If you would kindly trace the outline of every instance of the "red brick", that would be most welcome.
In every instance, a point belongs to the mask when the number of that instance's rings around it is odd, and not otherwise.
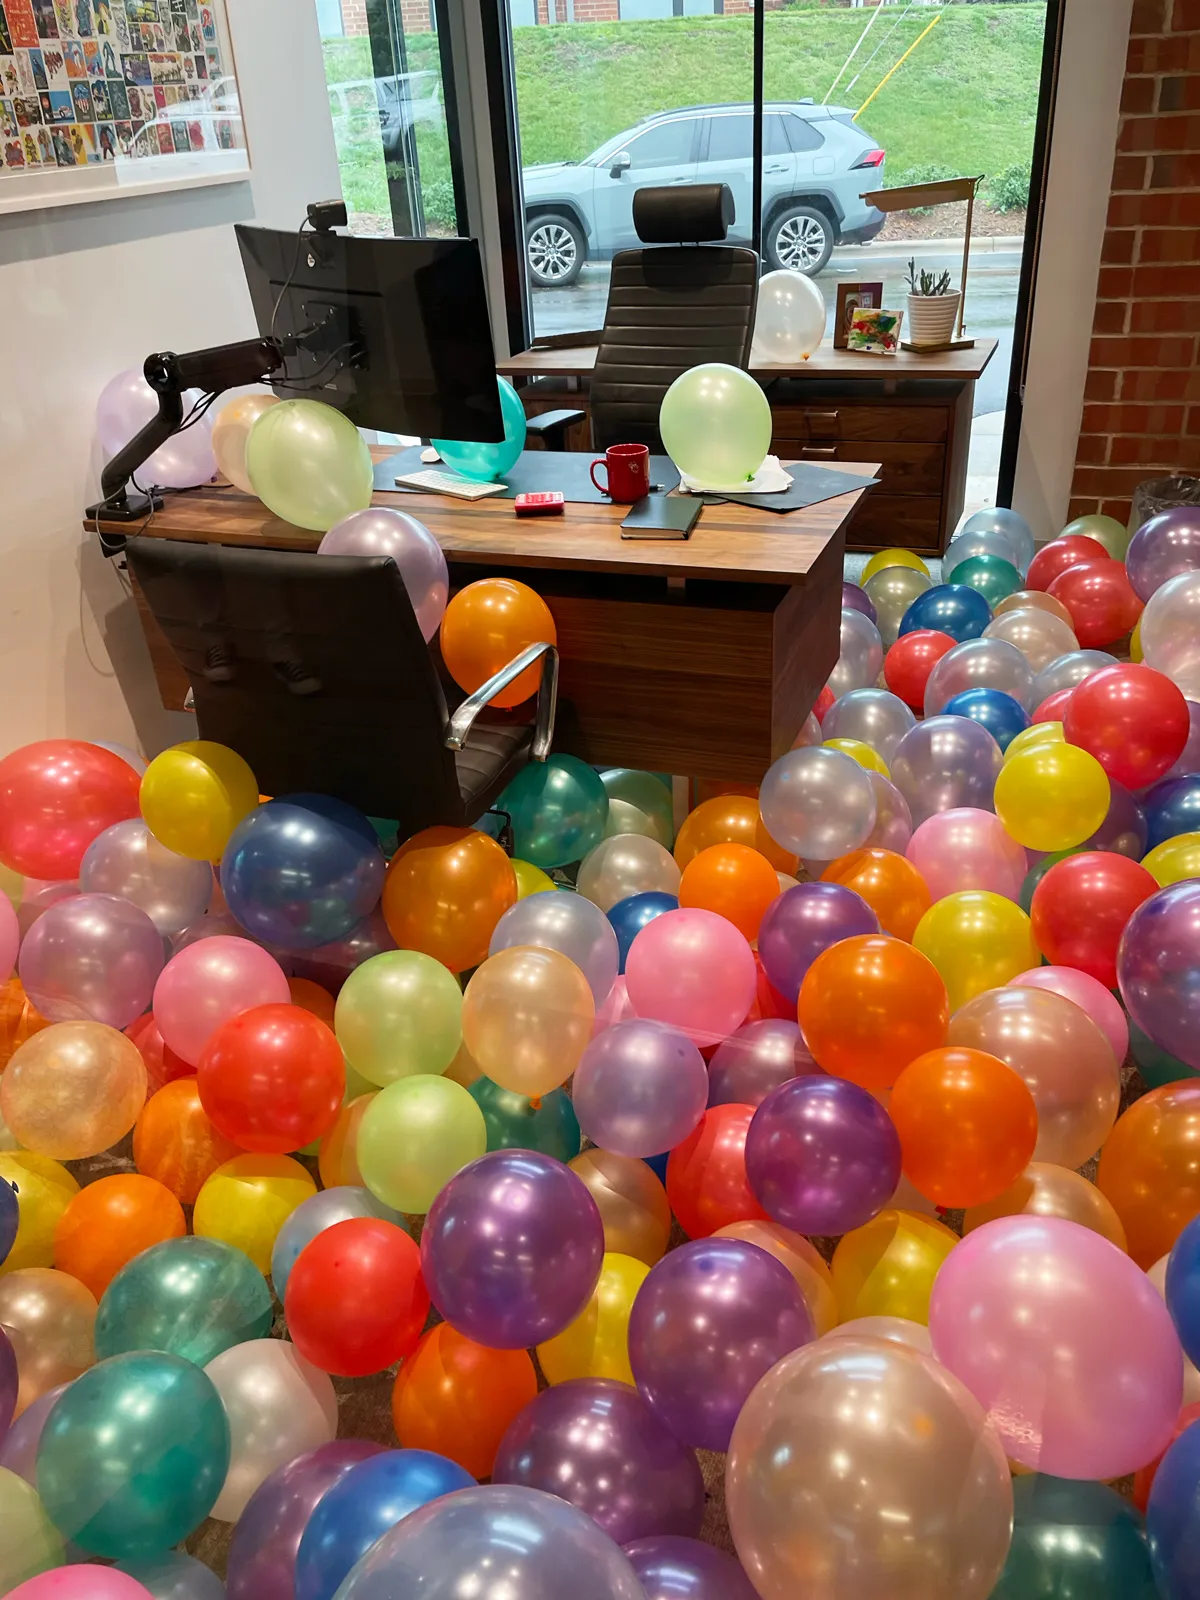
[[[1128,330],[1129,307],[1127,302],[1121,301],[1097,303],[1092,332],[1099,334],[1121,334]]]
[[[1119,395],[1122,402],[1143,402],[1200,401],[1200,375],[1188,370],[1132,369],[1119,374]]]
[[[1193,75],[1167,75],[1158,80],[1157,109],[1164,112],[1192,110],[1200,110],[1200,79]]]
[[[1186,226],[1200,228],[1200,191],[1188,192],[1160,192],[1136,194],[1115,194],[1111,196],[1107,221],[1109,227],[1173,226]]]
[[[1182,405],[1137,405],[1122,403],[1113,405],[1088,404],[1084,408],[1081,432],[1085,434],[1121,434],[1155,437],[1170,433],[1177,433],[1183,428],[1185,409]]]
[[[1103,497],[1110,496],[1131,495],[1147,474],[1139,465],[1131,465],[1097,467],[1091,466],[1077,468],[1073,484],[1073,490],[1076,495]]]
[[[1091,401],[1108,401],[1116,398],[1119,373],[1113,371],[1095,369],[1088,372],[1085,382],[1085,399]]]
[[[1169,263],[1181,264],[1194,263],[1200,258],[1200,235],[1193,228],[1163,229],[1148,229],[1142,233],[1138,264]]]
[[[1109,441],[1107,436],[1095,435],[1081,435],[1078,442],[1077,463],[1087,465],[1099,465],[1107,462]]]
[[[1191,471],[1200,466],[1200,438],[1145,438],[1136,436],[1126,437],[1114,437],[1111,442],[1110,461],[1113,467],[1133,466],[1158,469],[1167,472],[1176,470]]]
[[[1158,83],[1152,76],[1143,77],[1127,77],[1124,84],[1121,101],[1121,112],[1125,115],[1143,115],[1156,109]],[[1160,109],[1179,109],[1160,107]]]
[[[1113,192],[1136,192],[1148,188],[1149,166],[1147,158],[1141,155],[1119,155],[1115,158],[1112,186]]]
[[[1121,292],[1149,298],[1163,298],[1177,296],[1190,297],[1200,295],[1200,264],[1150,264],[1136,268],[1128,274],[1131,280],[1129,288]],[[1118,298],[1118,293],[1106,294],[1104,298]],[[1123,269],[1109,269],[1119,273]]]
[[[1117,148],[1123,152],[1194,152],[1200,144],[1200,117],[1187,114],[1170,114],[1161,116],[1126,118],[1121,127]]]
[[[1166,31],[1167,21],[1167,0],[1134,0],[1131,23],[1131,36],[1152,36],[1159,35]]]
[[[1097,295],[1099,299],[1112,300],[1126,298],[1133,294],[1134,269],[1127,267],[1106,267],[1102,266],[1099,273]]]
[[[1200,62],[1200,51],[1196,36],[1177,35],[1173,37],[1137,39],[1131,40],[1127,60],[1127,72],[1132,74],[1153,73],[1176,73],[1194,69]]]
[[[1072,497],[1068,504],[1068,520],[1074,520],[1079,517],[1088,514],[1094,514],[1098,511],[1100,502],[1094,499],[1087,499]]]
[[[1156,155],[1150,158],[1151,169],[1148,185],[1151,189],[1174,188],[1194,188],[1200,184],[1200,152]]]
[[[1106,233],[1102,246],[1101,261],[1106,265],[1128,265],[1133,263],[1137,238],[1136,230],[1110,230]]]
[[[1101,514],[1112,517],[1123,525],[1128,525],[1132,509],[1132,501],[1128,498],[1118,500],[1104,500],[1098,508]]]
[[[1188,32],[1200,30],[1200,0],[1174,0],[1171,18],[1171,29],[1176,32]],[[1136,30],[1140,32],[1150,32],[1155,31],[1148,28]]]
[[[1133,333],[1189,334],[1200,333],[1200,300],[1146,300],[1136,299],[1131,303],[1128,330]]]

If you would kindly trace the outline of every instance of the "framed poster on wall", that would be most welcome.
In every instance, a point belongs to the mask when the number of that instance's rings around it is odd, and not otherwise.
[[[0,213],[62,205],[237,180],[248,174],[249,160],[223,0],[0,0]]]

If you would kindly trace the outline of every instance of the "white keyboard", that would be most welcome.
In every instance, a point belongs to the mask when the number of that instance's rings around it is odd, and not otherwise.
[[[501,483],[492,482],[488,483],[475,482],[452,473],[435,470],[423,470],[397,476],[395,480],[397,486],[415,489],[430,493],[443,494],[471,501],[504,493],[507,486]]]

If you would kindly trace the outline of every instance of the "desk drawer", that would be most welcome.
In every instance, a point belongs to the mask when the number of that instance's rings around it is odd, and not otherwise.
[[[815,400],[811,405],[799,406],[785,404],[773,406],[774,427],[778,435],[814,443],[845,441],[872,441],[937,444],[946,441],[949,431],[949,409],[942,405],[859,405],[852,401],[826,402]]]
[[[938,553],[942,506],[941,496],[891,495],[882,484],[866,493],[846,528],[847,549],[876,550],[899,546]]]
[[[880,490],[899,495],[941,495],[944,477],[945,451],[941,444],[864,443],[854,442],[817,444],[801,439],[781,437],[777,433],[772,442],[772,452],[782,460],[798,460],[833,465],[839,462],[878,461],[882,463],[880,474]]]

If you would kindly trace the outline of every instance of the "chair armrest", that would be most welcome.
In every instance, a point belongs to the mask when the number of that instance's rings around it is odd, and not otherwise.
[[[542,676],[538,694],[532,755],[536,761],[545,761],[551,750],[557,705],[559,659],[556,647],[548,642],[539,642],[524,650],[463,702],[451,716],[445,746],[453,751],[462,749],[477,718],[493,697],[539,660],[543,661]]]
[[[538,414],[527,419],[527,435],[542,438],[547,450],[562,452],[565,448],[565,433],[567,428],[574,424],[585,420],[587,413],[580,409],[561,409]]]

